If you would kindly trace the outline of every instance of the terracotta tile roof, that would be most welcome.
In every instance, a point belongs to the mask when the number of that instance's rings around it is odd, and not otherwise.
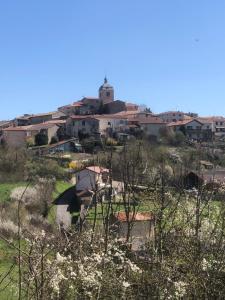
[[[69,139],[67,140],[59,141],[59,142],[52,144],[48,146],[49,149],[54,148],[61,145],[65,144],[69,142],[76,142],[76,140],[74,139]]]
[[[72,115],[71,118],[74,119],[80,120],[85,119],[94,119],[98,120],[103,119],[125,119],[127,118],[123,116],[119,116],[116,114],[104,114],[106,115],[102,114],[104,115]]]
[[[202,117],[196,118],[202,121],[202,122],[206,121],[204,122],[210,122],[221,121],[225,121],[225,117],[221,116],[211,116],[211,117],[210,116],[206,117]]]
[[[128,220],[131,221],[147,221],[154,220],[154,216],[152,212],[137,212],[137,213],[133,215],[133,213],[129,213],[129,216],[127,216],[126,212],[118,212],[114,214],[114,215],[118,221],[125,222]]]
[[[203,117],[199,117],[195,119],[199,121],[203,124],[210,124],[208,123],[212,124],[214,121],[210,118]]]
[[[141,118],[137,118],[137,121],[141,124],[166,124],[166,122],[164,122],[161,118],[149,116],[150,117]]]
[[[78,102],[72,102],[74,103],[70,106],[76,107],[80,107],[84,105],[81,101],[76,101]]]
[[[38,130],[51,128],[57,125],[54,124],[42,123],[40,124],[31,125],[25,126],[18,126],[12,127],[12,126],[5,129],[3,130],[6,131],[38,131]]]
[[[198,122],[198,123],[202,125],[204,124],[197,119],[191,118],[193,119],[185,119],[181,121],[173,122],[172,122],[168,124],[167,125],[167,126],[172,127],[186,125],[191,122],[194,121]]]
[[[122,111],[115,114],[115,115],[122,116],[120,115],[124,116],[135,115],[140,111],[136,111],[136,112],[132,110],[130,111]]]
[[[13,126],[9,127],[3,130],[4,131],[27,131],[28,130],[30,126],[22,126],[12,127]]]
[[[126,102],[126,104],[125,102],[126,107],[132,106],[131,107],[135,106],[133,107],[138,107],[138,105],[133,103]]]
[[[91,119],[95,119],[94,115],[72,115],[70,118],[74,120],[78,120]]]
[[[50,116],[57,113],[58,112],[47,112],[49,113],[45,113],[33,114],[28,117],[30,119],[37,117],[46,116]]]
[[[104,173],[109,173],[109,169],[103,168],[104,167],[94,166],[88,166],[90,167],[86,167],[86,169],[99,174]]]
[[[45,124],[65,124],[66,122],[66,120],[62,120],[60,118],[59,120],[55,119],[54,120],[50,120],[46,122],[42,123]]]
[[[29,130],[34,131],[44,129],[48,129],[53,127],[57,125],[55,123],[51,123],[45,122],[46,123],[42,123],[28,126],[27,125],[28,129]]]
[[[116,114],[103,114],[101,115],[93,115],[94,118],[99,119],[126,119],[126,117],[121,115],[119,116]]]

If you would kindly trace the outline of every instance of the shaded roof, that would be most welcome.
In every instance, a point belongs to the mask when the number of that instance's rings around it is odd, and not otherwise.
[[[101,115],[73,115],[69,118],[80,120],[87,119],[94,119],[98,120],[103,119],[125,119],[127,118],[121,115],[120,116],[116,114],[103,114]]]
[[[79,212],[80,210],[80,206],[81,204],[79,199],[76,194],[76,188],[74,185],[66,190],[56,198],[53,202],[53,204],[58,205],[69,205],[69,211],[74,211]]]
[[[152,212],[138,212],[134,214],[131,211],[128,216],[125,212],[120,211],[115,213],[114,216],[118,221],[122,222],[126,222],[127,220],[132,221],[147,221],[154,220],[154,216]]]
[[[97,119],[93,116],[95,115],[74,115],[70,116],[71,119],[76,120],[92,119]]]
[[[81,101],[75,101],[77,102],[73,102],[71,106],[76,107],[80,107],[84,105]]]
[[[191,174],[195,174],[193,175],[197,176],[203,180],[204,180],[205,183],[210,183],[215,182],[224,183],[225,181],[225,169],[210,169],[212,170],[203,171],[199,173],[199,172],[192,171],[187,174],[188,177]]]
[[[66,120],[58,119],[52,119],[54,120],[49,120],[49,121],[42,123],[45,124],[58,124],[56,125],[61,124],[65,124],[66,122]]]
[[[67,139],[69,140],[60,141],[56,143],[52,144],[48,146],[49,149],[59,146],[65,144],[69,142],[76,142],[79,140],[77,139]]]
[[[6,131],[38,131],[38,130],[51,128],[57,125],[55,124],[49,123],[45,122],[47,123],[42,123],[33,125],[23,126],[16,126],[14,127],[12,126],[5,129],[3,130]]]

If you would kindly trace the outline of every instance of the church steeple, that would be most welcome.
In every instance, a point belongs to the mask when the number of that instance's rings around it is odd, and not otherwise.
[[[104,79],[104,84],[100,86],[99,91],[99,97],[101,100],[103,104],[109,103],[113,101],[114,101],[114,90],[113,86],[111,86],[108,82],[106,75]]]

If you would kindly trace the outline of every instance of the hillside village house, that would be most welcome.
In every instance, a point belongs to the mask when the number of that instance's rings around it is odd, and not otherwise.
[[[198,116],[198,114],[194,113],[186,113],[179,111],[166,111],[168,112],[163,112],[157,115],[157,116],[163,120],[168,123],[180,121],[183,121],[185,119],[190,119],[197,118]]]
[[[57,125],[53,124],[43,123],[44,124],[40,124],[25,126],[10,127],[3,130],[3,138],[6,143],[8,146],[17,148],[18,147],[25,147],[27,143],[28,140],[34,138],[37,133],[41,132],[49,137],[48,138],[48,142],[50,142],[52,138],[57,136],[57,132],[59,128]]]
[[[113,133],[113,132],[117,132],[125,130],[127,127],[128,122],[127,122],[126,118],[114,115],[100,115],[80,116],[75,115],[70,117],[67,121],[66,125],[67,131],[67,135],[71,136],[72,137],[79,137],[79,134],[96,135],[109,135]]]
[[[150,116],[148,117],[138,119],[138,123],[140,124],[141,128],[146,135],[150,137],[154,137],[159,138],[160,136],[160,131],[161,129],[166,127],[166,123],[164,121],[157,117]]]
[[[213,137],[218,138],[224,137],[225,135],[225,118],[221,116],[215,116],[211,117],[201,117],[197,119],[203,123],[203,124],[207,124],[204,126],[209,126],[212,131]]]
[[[201,122],[197,119],[184,119],[183,121],[179,121],[170,123],[167,125],[168,127],[173,129],[176,131],[180,131],[184,133],[189,139],[199,140],[206,141],[212,138],[212,128],[208,122],[206,123]]]
[[[130,234],[131,242],[131,249],[135,251],[141,250],[146,247],[146,243],[154,238],[155,220],[154,215],[150,212],[136,212],[134,215],[131,211],[128,215],[128,213],[122,211],[114,213],[110,217],[110,222],[111,230],[118,235],[119,238],[126,241],[128,229],[128,220],[132,225]]]
[[[13,120],[13,125],[16,126],[24,126],[38,124],[46,122],[53,120],[57,120],[64,119],[66,115],[64,113],[57,111],[55,112],[43,113],[39,114],[35,114],[29,115],[31,114],[25,114],[22,116],[18,117]]]
[[[138,105],[132,103],[128,103],[120,100],[115,100],[115,101],[108,103],[104,105],[104,112],[108,114],[114,114],[119,112],[123,112],[130,111],[137,112],[139,109]]]
[[[86,191],[96,191],[100,188],[104,187],[108,182],[109,178],[109,169],[104,168],[99,166],[90,166],[80,171],[76,172],[76,188],[77,192]]]
[[[166,127],[167,124],[160,118],[156,116],[154,116],[150,113],[143,113],[139,112],[141,113],[131,114],[127,115],[129,130],[130,128],[130,132],[142,132],[146,134],[146,136],[158,139],[160,135],[160,131],[161,129]]]

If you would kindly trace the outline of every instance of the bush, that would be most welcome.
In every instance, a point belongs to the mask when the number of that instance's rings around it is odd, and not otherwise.
[[[50,144],[53,144],[58,143],[59,139],[55,136],[54,135],[51,139]]]
[[[26,177],[30,179],[35,180],[37,176],[43,178],[49,178],[64,179],[67,177],[67,173],[63,168],[59,166],[57,162],[53,160],[40,158],[36,158],[35,160],[30,160],[26,163],[25,168]]]
[[[38,178],[37,180],[37,184],[35,186],[26,188],[24,187],[19,187],[14,189],[11,193],[11,199],[15,201],[21,201],[24,205],[25,208],[32,214],[37,214],[42,216],[45,217],[48,215],[49,206],[52,201],[52,196],[54,189],[55,181],[53,180],[46,179],[42,178]]]
[[[11,220],[0,220],[0,232],[4,237],[8,239],[9,238],[16,237],[16,236],[18,232],[18,226],[14,224]]]
[[[48,136],[46,134],[39,132],[41,133],[38,133],[35,137],[35,145],[38,146],[47,145],[48,143]]]

